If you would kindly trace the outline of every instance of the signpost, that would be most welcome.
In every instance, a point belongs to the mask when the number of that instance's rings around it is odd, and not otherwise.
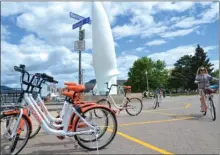
[[[83,29],[82,31],[82,26],[86,24],[91,24],[91,20],[90,17],[88,17],[86,18],[76,14],[72,12],[70,12],[70,18],[72,18],[80,21],[72,25],[72,29],[75,29],[79,27],[79,40],[74,42],[74,49],[75,51],[79,51],[79,82],[77,83],[81,84],[82,80],[82,76],[81,71],[82,73],[81,66],[81,51],[84,51],[85,49],[85,43],[84,39],[85,37],[85,33]]]
[[[85,18],[79,22],[72,25],[72,29],[77,29],[75,28],[81,27],[85,24],[89,23],[91,21],[90,18],[90,17],[86,18]]]
[[[77,40],[79,41],[75,41],[74,44],[74,51],[84,51],[85,49],[85,41],[83,40]]]
[[[72,12],[70,12],[70,17],[77,20],[82,20],[86,18],[84,17],[83,17]],[[91,19],[90,22],[87,24],[91,24]]]

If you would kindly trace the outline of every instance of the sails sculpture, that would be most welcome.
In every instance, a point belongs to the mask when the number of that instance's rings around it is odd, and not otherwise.
[[[94,68],[95,72],[96,82],[95,91],[97,95],[101,94],[101,92],[105,92],[107,89],[107,85],[104,83],[108,82],[110,88],[111,84],[117,84],[117,76],[119,73],[117,66],[115,50],[114,42],[112,33],[109,21],[105,11],[101,3],[102,2],[94,1],[96,2],[92,2],[92,36],[93,44],[92,42],[93,48],[93,60],[92,64]],[[110,94],[115,94],[118,92],[117,91],[116,87],[112,87]]]

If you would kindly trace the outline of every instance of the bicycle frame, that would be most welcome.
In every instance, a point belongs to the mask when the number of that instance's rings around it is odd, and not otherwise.
[[[36,101],[41,110],[45,115],[48,125],[52,125],[54,127],[59,128],[64,126],[63,121],[64,113],[67,109],[72,107],[73,105],[69,103],[66,101],[64,101],[64,105],[63,105],[61,110],[60,113],[60,117],[58,118],[53,117],[47,109],[44,103],[39,94],[38,93],[37,101]],[[86,102],[88,103],[84,103],[82,106],[82,108],[88,106],[96,104],[94,103]],[[62,123],[58,125],[59,124],[51,124],[54,123]]]
[[[123,109],[125,106],[127,102],[125,101],[128,101],[127,97],[124,96],[123,98],[124,98],[122,102],[122,107],[119,107],[115,102],[113,98],[110,94],[108,94],[107,101],[111,100],[116,108],[121,109]]]
[[[66,105],[66,110],[63,117],[63,130],[61,130],[53,129],[52,126],[48,125],[47,121],[45,121],[43,117],[46,117],[42,111],[40,110],[35,101],[32,96],[32,94],[25,93],[21,103],[22,105],[26,105],[28,109],[38,122],[46,133],[51,134],[57,136],[73,136],[79,134],[90,134],[96,132],[95,127],[93,126],[82,117],[72,105],[73,104],[69,104],[67,107]],[[83,122],[91,128],[90,130],[77,132],[72,132],[68,131],[69,123],[69,121],[72,115],[72,113],[76,114]],[[14,128],[16,129],[12,132],[16,132],[17,128]],[[20,119],[17,120],[20,122]],[[14,135],[16,134],[14,133],[13,133]],[[37,106],[38,108],[36,108]]]
[[[209,100],[211,98],[213,98],[211,94],[207,94],[205,95],[206,101],[207,102],[205,102],[208,109],[210,106],[211,106]],[[213,103],[215,107],[215,103],[213,101]]]

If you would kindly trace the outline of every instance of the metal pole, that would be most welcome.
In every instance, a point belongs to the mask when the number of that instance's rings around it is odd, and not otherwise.
[[[149,93],[149,89],[148,80],[148,76],[146,74],[147,82],[147,89]]]
[[[79,51],[79,76],[78,74],[79,78],[78,77],[79,82],[77,83],[81,84],[81,51]],[[79,41],[80,39],[80,32],[82,28],[83,27],[79,27]]]
[[[81,80],[82,82],[80,83],[84,84],[84,70],[82,68]]]

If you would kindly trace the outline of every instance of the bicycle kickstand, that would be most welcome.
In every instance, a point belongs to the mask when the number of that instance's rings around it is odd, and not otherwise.
[[[78,146],[78,141],[73,138],[69,138],[73,141],[73,145],[74,149],[77,149],[79,145]]]

